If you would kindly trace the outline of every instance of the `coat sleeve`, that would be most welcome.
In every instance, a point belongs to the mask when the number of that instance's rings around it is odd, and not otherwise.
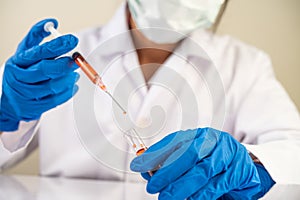
[[[8,132],[2,132],[0,136],[0,172],[9,167],[15,164],[23,159],[33,150],[37,147],[37,136],[36,138],[39,122],[37,121],[25,122],[21,121],[19,127],[18,131]],[[0,67],[0,97],[2,93],[2,81],[4,66]]]
[[[240,135],[244,135],[242,142],[245,144],[246,148],[258,158],[263,164],[274,180],[278,184],[300,184],[300,121],[299,114],[296,107],[280,83],[276,80],[269,57],[262,52],[260,52],[249,67],[251,69],[240,79],[247,80],[251,80],[251,82],[247,82],[244,86],[240,86],[244,92],[242,96],[236,111],[234,134]]]

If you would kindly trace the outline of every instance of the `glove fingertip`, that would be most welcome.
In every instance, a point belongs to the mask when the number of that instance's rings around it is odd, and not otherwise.
[[[161,192],[159,195],[158,199],[160,200],[164,200],[167,199],[165,200],[174,199],[174,197],[170,194],[167,192]]]
[[[159,192],[157,186],[153,184],[150,183],[152,182],[148,182],[146,189],[148,193],[152,194],[156,194],[155,193]]]
[[[2,116],[4,115],[0,113],[0,132],[3,131],[14,131],[18,130],[19,125],[19,121],[17,120],[15,120],[9,119],[4,116]]]
[[[50,32],[45,31],[44,26],[47,22],[51,22],[53,23],[55,28],[59,27],[58,26],[58,22],[56,19],[52,18],[48,18],[43,20],[42,20],[33,25],[29,32],[28,33],[25,37],[20,43],[17,48],[16,53],[20,53],[20,52],[28,49],[34,46],[39,44],[44,38],[45,37],[50,35]]]
[[[133,159],[131,163],[130,164],[130,169],[133,171],[137,172],[141,172],[140,168],[141,168],[140,164],[139,163],[136,159],[137,158]]]
[[[73,88],[72,95],[73,96],[77,93],[79,89],[78,85],[75,84]]]
[[[49,18],[45,19],[43,24],[45,25],[47,22],[52,22],[54,24],[54,28],[57,29],[58,27],[58,21],[54,18]]]
[[[141,175],[145,180],[149,181],[151,178],[150,174],[147,172],[143,172],[145,173],[141,173]]]
[[[60,56],[69,52],[75,48],[77,46],[78,42],[78,38],[70,34],[66,35],[65,35],[56,38],[39,46],[38,46],[37,50],[39,51],[39,59],[45,59],[54,58],[58,56]]]
[[[61,73],[68,73],[75,70],[79,68],[79,67],[74,61],[71,57],[67,56],[66,56],[56,59],[57,64],[52,67],[54,68],[55,66],[62,66],[61,71],[62,69]],[[58,65],[58,62],[60,64]]]
[[[67,34],[61,37],[65,37],[65,40],[63,40],[67,43],[64,45],[68,46],[73,49],[74,48],[77,46],[79,41],[77,37],[71,34]]]
[[[71,58],[69,59],[73,60],[71,62],[71,67],[73,71],[79,68],[79,67],[75,61]]]
[[[79,73],[75,72],[75,82],[77,82],[80,78],[80,77]]]
[[[150,167],[150,163],[149,163],[144,160],[142,155],[137,157],[136,157],[132,160],[130,164],[130,168],[132,171],[139,172],[145,172],[149,171],[151,166]]]
[[[45,30],[45,24],[49,22],[52,22],[54,26],[55,29],[57,29],[58,25],[58,21],[54,18],[47,18],[38,22],[32,27],[37,28],[39,28],[37,29],[43,30],[43,34],[46,36],[50,35],[51,34],[50,32]]]

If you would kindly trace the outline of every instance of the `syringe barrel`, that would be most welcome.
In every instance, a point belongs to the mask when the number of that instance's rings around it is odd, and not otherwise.
[[[136,156],[140,156],[141,155],[148,149],[145,145],[142,139],[139,135],[134,128],[129,129],[131,130],[126,131],[126,133],[124,133],[124,136],[129,145],[131,146],[136,154]],[[156,169],[152,171],[148,171],[148,174],[151,176],[160,168],[160,164]]]
[[[133,149],[136,153],[136,155],[139,155],[143,153],[147,148],[144,143],[142,139],[139,135],[134,128],[132,128],[130,129],[124,133],[124,136],[128,143]]]
[[[91,66],[83,57],[80,53],[76,52],[71,56],[76,63],[82,70],[93,83],[96,84],[98,83],[98,79],[101,77],[98,74]]]
[[[94,69],[86,60],[79,52],[76,52],[72,54],[72,58],[81,69],[92,82],[100,87],[103,91],[107,91],[106,87],[102,81],[101,77],[99,75]]]

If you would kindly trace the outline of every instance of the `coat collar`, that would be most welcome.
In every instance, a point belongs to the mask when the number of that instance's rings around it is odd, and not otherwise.
[[[169,100],[165,99],[166,90],[173,92],[175,96],[179,96],[184,95],[184,87],[188,87],[188,83],[198,87],[199,73],[197,73],[197,66],[201,66],[205,70],[209,68],[211,61],[202,47],[206,47],[210,45],[210,36],[206,31],[200,30],[196,31],[180,43],[173,53],[166,61],[156,72],[148,82],[151,86],[148,91],[147,87],[139,87],[144,84],[143,75],[139,67],[138,59],[128,26],[126,8],[126,2],[123,2],[122,4],[110,21],[102,28],[100,33],[101,37],[100,45],[107,42],[107,44],[101,51],[101,57],[106,58],[103,60],[112,60],[116,58],[120,59],[120,65],[114,73],[115,76],[111,77],[111,75],[106,81],[119,82],[118,77],[123,76],[123,73],[130,74],[127,78],[132,88],[139,88],[137,94],[132,101],[135,102],[141,102],[135,104],[133,108],[129,107],[128,110],[132,113],[134,121],[139,121],[145,118],[145,113],[149,113],[149,108],[153,107],[152,103],[162,99],[164,100],[159,102],[165,105],[161,106],[167,110],[174,106],[174,99]],[[119,76],[115,75],[120,72]]]
[[[128,72],[139,65],[137,55],[135,52],[135,49],[129,29],[127,19],[126,2],[123,2],[120,7],[115,14],[107,24],[101,29],[102,43],[107,41],[107,45],[105,45],[105,49],[101,51],[101,56],[107,59],[111,60],[115,57],[122,57],[122,59],[124,70]],[[210,46],[211,35],[207,31],[201,30],[197,30],[188,37],[181,42],[174,51],[172,55],[168,58],[164,64],[166,66],[170,69],[177,73],[182,73],[188,63],[196,68],[197,66],[206,67],[211,64],[209,57],[205,51],[203,47]],[[165,70],[165,68],[161,66],[158,70],[149,81],[148,83],[155,82],[165,79],[164,74],[166,73],[158,73]],[[135,76],[134,81],[140,80],[144,78],[140,70],[139,76]],[[169,75],[169,83],[175,82]],[[145,90],[143,93],[145,96],[149,91]],[[185,74],[189,77],[193,76],[193,74]]]
[[[107,49],[105,53],[106,55],[115,54],[118,52],[122,54],[129,51],[134,51],[135,49],[129,29],[128,23],[127,10],[126,12],[127,2],[123,2],[115,14],[111,19],[101,30],[101,34],[104,40],[117,41],[115,42],[111,42],[111,48]],[[188,58],[196,56],[196,57],[200,57],[203,59],[208,59],[208,58],[203,48],[209,46],[211,41],[214,35],[205,30],[197,30],[188,37],[181,42],[175,50],[175,54],[177,52],[182,56]]]

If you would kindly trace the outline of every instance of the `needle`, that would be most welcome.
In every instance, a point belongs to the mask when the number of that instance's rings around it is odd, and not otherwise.
[[[122,107],[118,101],[112,96],[110,92],[106,91],[105,91],[111,98],[118,106],[123,112],[123,114],[127,114],[126,110]]]

